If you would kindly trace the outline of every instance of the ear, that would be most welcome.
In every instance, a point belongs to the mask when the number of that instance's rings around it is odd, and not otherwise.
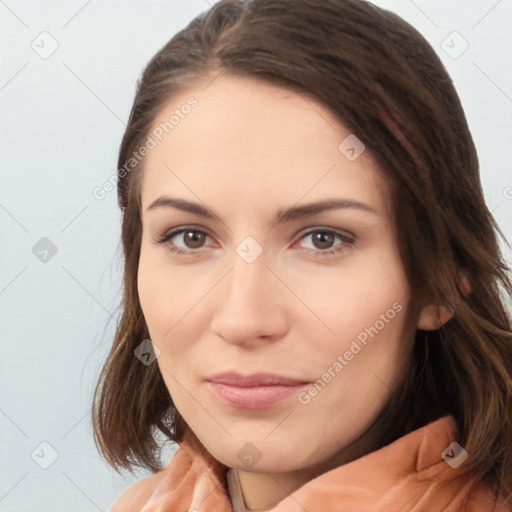
[[[418,320],[418,329],[425,330],[437,330],[454,316],[454,310],[438,304],[430,304],[423,307]],[[468,278],[466,274],[462,272],[461,277],[461,286],[464,296],[470,295],[471,290],[471,286]]]
[[[424,307],[421,311],[418,321],[418,329],[425,330],[437,330],[449,320],[453,317],[454,311],[444,306],[435,304],[431,304]]]
[[[471,287],[469,279],[466,273],[462,273],[461,278],[461,285],[462,291],[465,297],[471,293]]]

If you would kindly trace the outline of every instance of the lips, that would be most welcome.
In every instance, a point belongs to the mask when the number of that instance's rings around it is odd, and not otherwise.
[[[244,376],[234,372],[227,372],[215,375],[208,378],[206,380],[211,391],[220,401],[232,407],[244,409],[262,409],[267,408],[287,398],[297,394],[304,387],[310,384],[310,382],[281,375],[266,373],[261,373]]]
[[[267,373],[260,373],[244,376],[235,372],[225,372],[205,379],[208,381],[223,384],[242,387],[259,386],[284,385],[296,385],[310,383],[302,379],[296,379],[275,374]]]

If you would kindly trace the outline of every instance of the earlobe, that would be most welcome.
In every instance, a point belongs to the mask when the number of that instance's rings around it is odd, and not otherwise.
[[[436,304],[432,304],[424,307],[421,312],[418,321],[418,329],[425,330],[436,330],[443,326],[446,322],[452,318],[454,314],[454,310],[443,306],[439,306]]]
[[[437,330],[452,318],[454,314],[454,310],[445,306],[434,304],[429,304],[422,309],[418,320],[418,329],[425,330]],[[460,280],[461,289],[464,296],[468,296],[471,292],[471,285],[467,273],[461,273]]]

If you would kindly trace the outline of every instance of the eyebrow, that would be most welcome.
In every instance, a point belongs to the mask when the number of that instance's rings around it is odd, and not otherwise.
[[[300,206],[295,206],[285,209],[279,210],[276,215],[274,220],[274,224],[286,222],[315,215],[329,210],[338,209],[352,209],[374,214],[379,215],[375,209],[364,203],[352,199],[338,198],[315,202]],[[160,208],[173,208],[191,213],[209,219],[221,219],[202,204],[195,203],[182,199],[161,196],[148,206],[147,211],[151,211]]]

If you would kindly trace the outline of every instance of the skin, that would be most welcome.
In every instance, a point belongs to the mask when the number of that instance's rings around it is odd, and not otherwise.
[[[207,450],[224,465],[238,469],[248,510],[267,510],[314,477],[368,452],[373,433],[366,431],[382,409],[409,355],[416,328],[435,329],[450,318],[451,312],[440,308],[441,316],[436,320],[437,306],[421,304],[412,296],[399,253],[387,186],[368,150],[350,162],[337,147],[351,132],[326,106],[309,96],[254,79],[220,76],[207,87],[199,83],[172,97],[162,109],[153,126],[164,122],[193,95],[199,103],[145,158],[140,190],[143,228],[138,279],[139,298],[152,340],[160,351],[157,363],[176,407]],[[203,379],[221,371],[232,370],[247,374],[264,371],[315,382],[331,367],[364,329],[374,325],[397,302],[403,307],[312,399],[305,405],[295,395],[263,410],[237,409],[220,402]],[[273,219],[278,210],[329,198],[348,198],[368,205],[374,212],[350,208],[332,209],[312,216],[276,224]],[[163,195],[202,204],[218,216],[212,220],[167,206],[147,210],[148,206]],[[255,239],[263,251],[255,261],[249,264],[235,250],[248,235]],[[155,244],[157,238],[180,226],[198,229],[199,242],[189,241],[182,232],[165,244]],[[262,457],[253,467],[246,466],[236,454],[250,441]],[[324,227],[351,234],[356,239],[352,244],[337,237],[318,242]],[[173,245],[195,254],[174,254],[168,249]],[[328,256],[315,256],[314,251],[340,250]]]

